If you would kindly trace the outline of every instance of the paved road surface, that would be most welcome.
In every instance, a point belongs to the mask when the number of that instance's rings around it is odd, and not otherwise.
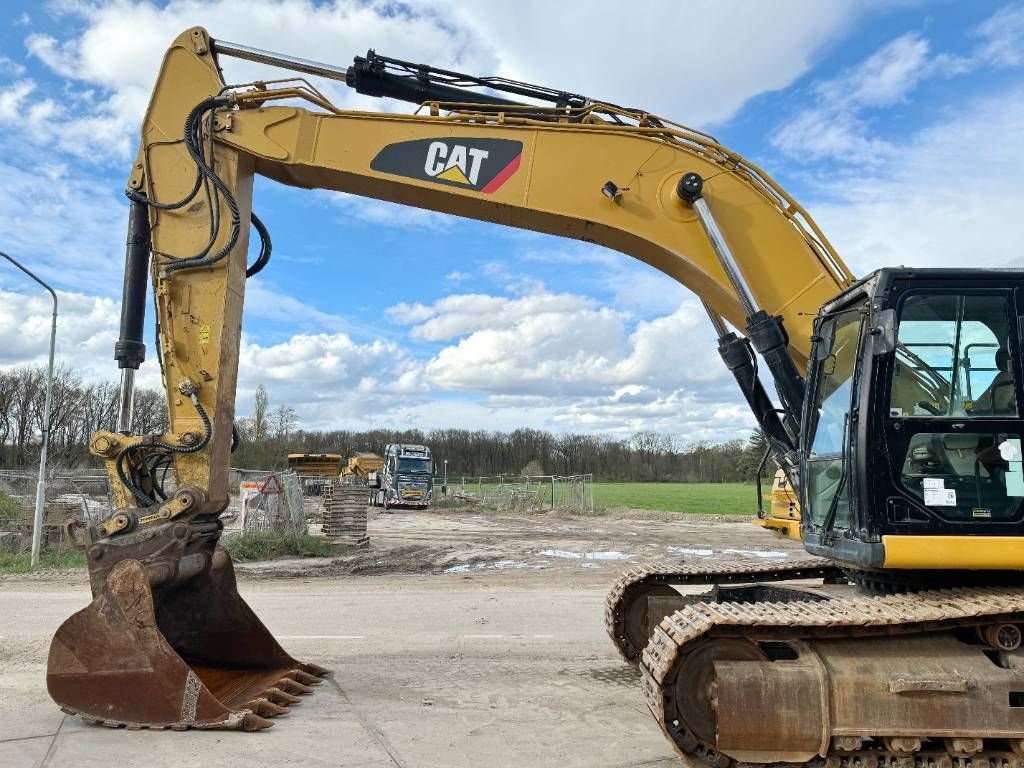
[[[77,718],[64,716],[48,699],[43,681],[48,640],[61,621],[88,601],[87,586],[15,579],[0,582],[0,767],[83,767],[288,765],[379,768],[579,767],[673,766],[678,762],[645,708],[634,672],[618,660],[601,627],[604,587],[586,583],[554,584],[539,573],[521,575],[512,581],[478,575],[392,576],[335,579],[275,579],[242,582],[241,592],[292,654],[332,667],[336,676],[269,730],[258,734],[227,732],[129,732],[82,724]]]

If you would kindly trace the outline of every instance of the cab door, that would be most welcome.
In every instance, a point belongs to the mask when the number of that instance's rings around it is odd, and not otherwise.
[[[898,297],[895,348],[889,374],[888,397],[880,420],[883,424],[886,471],[874,497],[880,534],[938,534],[1011,532],[1018,529],[1024,510],[1024,455],[1022,441],[1017,297],[1013,288],[977,286],[964,291],[964,281],[948,281],[910,287]]]

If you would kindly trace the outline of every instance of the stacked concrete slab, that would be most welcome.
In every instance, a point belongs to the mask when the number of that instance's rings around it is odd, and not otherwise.
[[[368,492],[365,487],[345,485],[336,479],[324,486],[323,499],[324,516],[323,525],[323,533],[331,542],[353,546],[367,546],[369,542],[367,531],[367,510]]]

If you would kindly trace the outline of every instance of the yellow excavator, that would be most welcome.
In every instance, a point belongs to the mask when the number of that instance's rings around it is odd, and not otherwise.
[[[374,54],[341,68],[217,40],[195,27],[178,36],[165,56],[143,124],[140,148],[127,184],[131,202],[121,332],[114,352],[123,376],[117,428],[93,435],[90,449],[106,461],[117,505],[110,518],[82,532],[94,601],[59,627],[49,652],[48,691],[64,709],[113,726],[259,729],[328,671],[287,655],[238,595],[230,558],[218,544],[225,505],[245,279],[270,259],[270,237],[251,209],[254,174],[296,187],[331,189],[600,244],[643,261],[692,289],[704,302],[721,353],[799,501],[805,556],[779,562],[675,561],[632,569],[614,586],[605,609],[609,634],[624,656],[639,665],[649,708],[679,752],[721,768],[744,762],[859,768],[1020,768],[1024,763],[1024,525],[1021,402],[1024,274],[1009,270],[886,268],[856,280],[802,207],[757,167],[704,134],[646,112],[508,79],[475,77]],[[135,435],[131,426],[134,373],[145,356],[143,332],[148,277],[155,288],[158,356],[167,392],[171,428],[165,434]],[[334,79],[362,93],[416,103],[414,115],[340,110],[301,75]],[[291,79],[227,85],[218,64],[229,56],[291,70]],[[250,227],[260,236],[260,256],[246,265]],[[177,484],[163,486],[169,464]]]
[[[754,519],[754,523],[785,538],[801,540],[799,503],[796,493],[785,472],[780,468],[775,474],[770,493],[765,500],[761,492],[760,474],[758,474],[757,490],[758,498],[758,516]],[[763,506],[766,499],[769,503],[767,509]]]

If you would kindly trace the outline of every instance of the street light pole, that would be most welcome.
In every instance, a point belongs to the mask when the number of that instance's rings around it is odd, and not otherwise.
[[[42,441],[39,465],[39,472],[36,491],[31,554],[31,569],[37,567],[40,555],[45,494],[47,457],[50,432],[50,421],[57,321],[58,301],[56,293],[47,283],[6,253],[0,252],[2,256],[44,288],[51,294],[53,303],[47,379],[46,383],[42,432]]]

